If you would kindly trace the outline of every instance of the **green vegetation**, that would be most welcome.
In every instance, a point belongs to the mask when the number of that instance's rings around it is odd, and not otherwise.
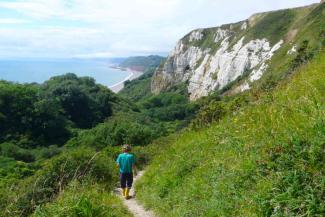
[[[185,83],[181,83],[172,87],[164,92],[157,95],[152,94],[150,89],[152,74],[153,76],[154,70],[150,67],[144,74],[137,79],[125,83],[125,87],[118,95],[134,102],[137,107],[143,116],[141,119],[148,118],[158,124],[155,127],[157,130],[156,136],[160,132],[159,136],[166,135],[166,132],[172,132],[186,126],[195,115],[198,108],[198,104],[190,101],[189,102],[187,88]]]
[[[88,181],[96,182],[105,184],[108,188],[112,188],[117,177],[114,173],[114,164],[112,159],[102,153],[97,153],[90,149],[77,148],[79,150],[70,150],[43,163],[42,168],[37,171],[31,176],[19,182],[11,183],[11,189],[10,193],[8,192],[1,191],[1,210],[5,211],[4,215],[15,216],[25,216],[30,214],[37,206],[50,201],[58,194],[64,190],[71,180]]]
[[[79,217],[81,216],[106,217],[131,217],[132,215],[127,212],[119,198],[112,194],[108,193],[104,186],[96,183],[92,184],[81,184],[77,182],[72,182],[66,190],[52,203],[50,203],[42,207],[38,207],[33,216],[36,217],[59,216]]]
[[[249,41],[252,39],[260,39],[267,38],[271,43],[271,45],[273,45],[279,41],[284,38],[285,35],[288,31],[295,18],[295,10],[293,9],[288,9],[286,10],[281,10],[273,12],[268,13],[264,15],[262,19],[255,24],[253,28],[250,28],[246,34],[245,41]]]
[[[124,87],[119,93],[119,95],[123,97],[136,102],[143,98],[148,96],[151,95],[151,78],[155,70],[155,68],[150,68],[145,71],[143,75],[142,75],[138,78],[131,81],[127,81],[124,83]]]
[[[149,144],[152,140],[158,137],[166,134],[166,130],[164,126],[151,119],[143,114],[130,112],[129,114],[125,113],[117,114],[113,117],[91,129],[87,130],[79,131],[78,135],[67,142],[68,147],[89,146],[99,148],[103,148],[107,146],[114,146],[121,145],[127,143],[134,145],[145,145]]]
[[[84,77],[78,78],[76,75],[67,73],[66,75],[54,77],[47,81],[42,86],[42,90],[45,97],[48,98],[58,99],[58,101],[63,110],[63,114],[79,128],[89,128],[104,120],[104,119],[112,114],[112,103],[114,103],[116,99],[110,90],[103,86],[95,83],[95,79],[88,77]]]
[[[38,95],[39,87],[31,85],[20,85],[1,81],[0,84],[0,116],[1,120],[0,133],[0,142],[11,140],[19,140],[22,146],[35,146],[39,143],[43,143],[44,146],[50,144],[56,143],[61,141],[65,141],[68,137],[69,133],[66,128],[66,120],[62,114],[60,114],[60,108],[55,99],[44,98]]]
[[[147,172],[137,186],[138,196],[147,206],[163,216],[322,216],[325,210],[324,197],[325,161],[324,154],[325,128],[324,121],[325,113],[324,109],[325,81],[324,69],[325,54],[322,54],[306,67],[300,68],[291,81],[285,81],[272,93],[267,92],[258,96],[258,99],[231,112],[224,108],[228,102],[223,102],[224,106],[216,106],[227,112],[221,112],[216,117],[220,121],[211,126],[197,131],[189,130],[171,137],[169,142],[162,147],[163,151],[156,156],[148,168]],[[253,92],[252,99],[256,97]]]
[[[131,105],[128,105],[113,94],[110,90],[103,86],[94,83],[94,79],[86,77],[79,78],[73,74],[66,74],[66,75],[54,77],[42,84],[16,84],[4,81],[0,81],[0,116],[1,120],[0,131],[0,160],[11,162],[11,160],[21,161],[27,163],[31,163],[31,167],[38,164],[42,160],[50,158],[60,153],[64,144],[71,138],[78,134],[81,128],[89,128],[103,121],[112,115],[115,110],[130,110]],[[11,176],[13,163],[5,164],[2,168],[2,175],[4,180]]]
[[[41,85],[17,84],[1,81],[0,84],[0,115],[1,119],[0,134],[0,142],[11,140],[16,142],[21,147],[25,147],[47,146],[53,144],[63,144],[70,136],[70,128],[89,128],[98,123],[101,122],[112,114],[112,104],[116,102],[116,98],[111,91],[101,85],[95,84],[94,79],[86,77],[80,78],[73,74],[66,74],[66,75],[54,77],[48,81]]]

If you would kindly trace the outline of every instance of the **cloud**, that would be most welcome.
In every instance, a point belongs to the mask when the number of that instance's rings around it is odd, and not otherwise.
[[[91,53],[81,54],[77,54],[72,57],[79,58],[107,58],[114,57],[113,53],[109,52],[97,52],[95,53]]]
[[[247,0],[244,5],[240,0],[120,0],[21,0],[12,1],[0,1],[0,24],[8,24],[4,27],[0,27],[0,56],[61,57],[98,57],[138,55],[170,51],[180,37],[186,34],[192,29],[219,25],[224,23],[235,22],[246,18],[253,13],[308,4],[319,1],[315,0],[298,0],[294,1],[286,0]]]
[[[28,0],[24,1],[6,1],[0,2],[0,8],[11,9],[35,18],[48,18],[53,16],[57,16],[64,15],[65,8],[63,2],[65,1],[47,0],[44,1],[40,0]]]

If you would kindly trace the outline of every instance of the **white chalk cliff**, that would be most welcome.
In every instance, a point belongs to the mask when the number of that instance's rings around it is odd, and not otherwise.
[[[151,89],[153,93],[158,93],[177,83],[182,82],[186,82],[191,101],[207,95],[212,91],[221,89],[237,79],[241,76],[245,76],[245,81],[240,84],[236,90],[241,91],[249,89],[251,83],[261,78],[263,74],[268,68],[268,62],[279,48],[282,46],[284,41],[281,39],[272,44],[267,38],[252,38],[245,34],[249,29],[253,22],[255,17],[253,15],[249,20],[235,24],[225,25],[220,27],[207,29],[199,29],[193,31],[178,42],[167,58],[165,64],[156,71],[153,77],[152,82]]]

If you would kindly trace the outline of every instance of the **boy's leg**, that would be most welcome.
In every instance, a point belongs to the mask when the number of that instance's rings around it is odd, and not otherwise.
[[[131,189],[130,188],[132,187],[133,181],[133,173],[128,173],[127,178],[127,188]]]
[[[122,190],[122,195],[125,196],[126,194],[126,185],[127,179],[126,174],[120,173],[120,183]]]
[[[125,196],[127,200],[128,199],[130,198],[129,193],[130,190],[132,186],[133,182],[133,175],[132,173],[128,173],[127,176],[127,185],[126,192]]]

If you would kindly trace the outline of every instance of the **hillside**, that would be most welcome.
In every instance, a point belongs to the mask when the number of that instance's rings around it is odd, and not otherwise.
[[[160,65],[160,64],[164,59],[163,57],[156,55],[151,55],[149,56],[135,56],[129,57],[122,61],[119,65],[119,67],[125,68],[129,68],[133,70],[140,71],[144,71],[149,69],[150,68],[155,68]]]
[[[191,100],[195,100],[214,91],[238,93],[246,90],[270,77],[274,78],[275,82],[285,77],[293,69],[289,64],[294,57],[298,47],[306,42],[310,52],[319,49],[321,40],[324,34],[324,28],[320,28],[324,23],[325,16],[324,11],[325,4],[321,3],[303,7],[256,14],[246,20],[236,23],[223,25],[218,27],[194,30],[182,38],[168,56],[165,64],[156,71],[153,77],[151,88],[153,93],[159,93],[181,82],[186,83]]]
[[[137,197],[160,216],[295,216],[323,216],[325,209],[324,197],[325,163],[324,153],[325,147],[325,109],[325,56],[324,52],[307,66],[300,68],[291,79],[281,83],[274,92],[262,94],[258,98],[247,105],[240,107],[234,112],[227,113],[227,109],[233,101],[225,102],[223,107],[225,111],[220,119],[209,127],[202,128],[198,130],[192,129],[176,134],[153,146],[161,150],[149,166],[145,175],[137,186]],[[247,98],[255,98],[257,93],[252,93]]]

